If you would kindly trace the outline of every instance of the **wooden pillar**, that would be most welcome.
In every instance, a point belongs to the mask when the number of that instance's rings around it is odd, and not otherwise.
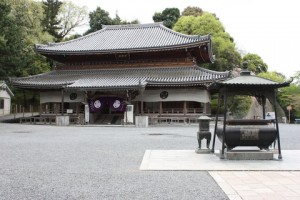
[[[141,111],[141,115],[145,114],[144,113],[143,104],[143,91],[144,93],[143,88],[140,90],[141,94],[141,106],[140,104],[141,108],[140,106]]]
[[[203,112],[205,114],[211,114],[210,103],[208,102],[206,103],[204,103]]]
[[[187,113],[187,102],[185,100],[183,103],[183,114],[186,115]]]
[[[43,108],[42,107],[43,104],[40,103],[39,110],[39,115],[43,114],[42,113]]]
[[[63,117],[64,113],[64,88],[62,88],[61,93],[61,112],[62,112],[61,114]]]
[[[163,102],[161,100],[159,103],[159,114],[161,115],[163,112]]]

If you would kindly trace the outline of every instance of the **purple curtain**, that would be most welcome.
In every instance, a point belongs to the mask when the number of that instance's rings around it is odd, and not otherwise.
[[[104,109],[110,108],[112,111],[123,112],[126,110],[126,104],[124,100],[124,99],[117,97],[100,97],[98,98],[92,99],[88,99],[89,108],[91,113],[100,112]]]

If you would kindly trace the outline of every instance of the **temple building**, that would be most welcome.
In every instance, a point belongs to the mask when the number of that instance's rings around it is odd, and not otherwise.
[[[28,77],[11,79],[11,83],[16,87],[31,90],[38,90],[40,94],[40,114],[49,116],[64,115],[76,116],[87,123],[98,124],[120,124],[124,119],[124,113],[130,104],[134,115],[149,116],[150,122],[157,122],[175,119],[184,121],[197,118],[203,113],[210,114],[210,95],[207,88],[213,81],[224,80],[229,77],[229,72],[217,72],[200,67],[206,63],[212,63],[214,59],[212,51],[211,35],[200,36],[196,35],[185,35],[166,28],[161,22],[151,24],[115,25],[103,25],[102,29],[88,35],[70,41],[58,43],[50,43],[46,45],[35,45],[36,52],[54,61],[55,65],[54,69],[49,72]]]
[[[7,115],[11,113],[11,99],[14,95],[10,89],[5,82],[0,80],[0,116],[2,116]]]

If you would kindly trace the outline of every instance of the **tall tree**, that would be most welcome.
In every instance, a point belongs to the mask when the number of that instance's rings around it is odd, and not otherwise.
[[[259,55],[250,53],[243,56],[242,61],[247,61],[248,63],[249,70],[250,70],[255,73],[258,74],[258,73],[267,72],[268,67],[266,63],[264,63],[262,59]]]
[[[280,88],[278,92],[277,98],[280,105],[285,112],[286,116],[289,116],[290,113],[291,121],[292,123],[296,117],[300,117],[300,85],[295,84],[291,83],[289,87]],[[286,80],[285,76],[280,73],[273,71],[271,72],[267,72],[259,73],[258,76],[261,77],[271,80],[279,82],[282,82]],[[287,105],[288,106],[291,105],[293,109],[289,112],[287,109]]]
[[[89,13],[89,17],[90,19],[89,23],[90,25],[90,29],[84,34],[86,34],[102,29],[102,25],[113,25],[132,24],[138,24],[139,22],[137,19],[132,21],[128,21],[124,20],[121,19],[117,13],[114,19],[110,17],[108,12],[104,10],[99,7],[97,7],[95,11]]]
[[[237,50],[234,43],[232,38],[229,33],[225,32],[225,28],[215,15],[210,13],[205,12],[200,16],[195,17],[193,16],[184,16],[180,17],[174,26],[174,30],[185,34],[192,35],[203,35],[210,34],[212,35],[213,49],[216,58],[213,64],[208,65],[207,67],[213,70],[221,71],[230,70],[238,66],[240,66],[241,62],[241,55]]]
[[[49,65],[42,56],[35,53],[34,48],[34,44],[44,42],[51,41],[51,36],[42,30],[41,22],[43,11],[41,3],[29,0],[17,1],[11,1],[5,0],[1,2],[1,17],[0,50],[2,56],[0,58],[0,67],[1,65],[0,74],[1,78],[7,79],[9,77],[15,77],[32,75],[44,72],[49,70]]]
[[[90,22],[89,20],[90,29],[86,32],[89,33],[102,29],[102,25],[110,25],[114,24],[112,19],[110,17],[108,12],[104,10],[99,7],[97,7],[95,11],[89,13]]]
[[[193,7],[189,6],[185,8],[182,13],[182,16],[195,16],[193,17],[201,16],[203,14],[203,10],[202,9],[198,7]]]
[[[45,0],[47,1],[43,1],[44,14],[44,18],[42,22],[42,23],[44,27],[44,31],[46,31],[56,38],[59,38],[59,30],[61,29],[60,26],[61,21],[57,18],[60,8],[63,3],[64,2],[62,2],[58,0]]]
[[[155,22],[163,22],[166,27],[171,28],[172,28],[179,18],[180,16],[180,12],[178,8],[166,8],[160,13],[161,12],[156,12],[153,16],[154,23]]]
[[[70,1],[64,1],[59,10],[57,17],[60,23],[59,24],[59,29],[57,33],[57,41],[60,41],[73,31],[74,31],[74,29],[84,25],[86,21],[88,16],[87,7],[84,6],[82,7],[76,5]]]

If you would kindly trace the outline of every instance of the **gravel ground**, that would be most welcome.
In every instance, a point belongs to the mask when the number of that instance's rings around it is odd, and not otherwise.
[[[165,149],[195,149],[197,145],[196,134],[198,125],[184,126],[170,126],[145,128],[125,127],[65,127],[30,125],[8,124],[0,123],[0,199],[112,199],[216,199],[229,199],[206,171],[140,171],[139,169],[145,150],[150,149],[154,150]],[[280,125],[282,149],[299,149],[300,125]],[[217,140],[216,149],[221,146]]]

